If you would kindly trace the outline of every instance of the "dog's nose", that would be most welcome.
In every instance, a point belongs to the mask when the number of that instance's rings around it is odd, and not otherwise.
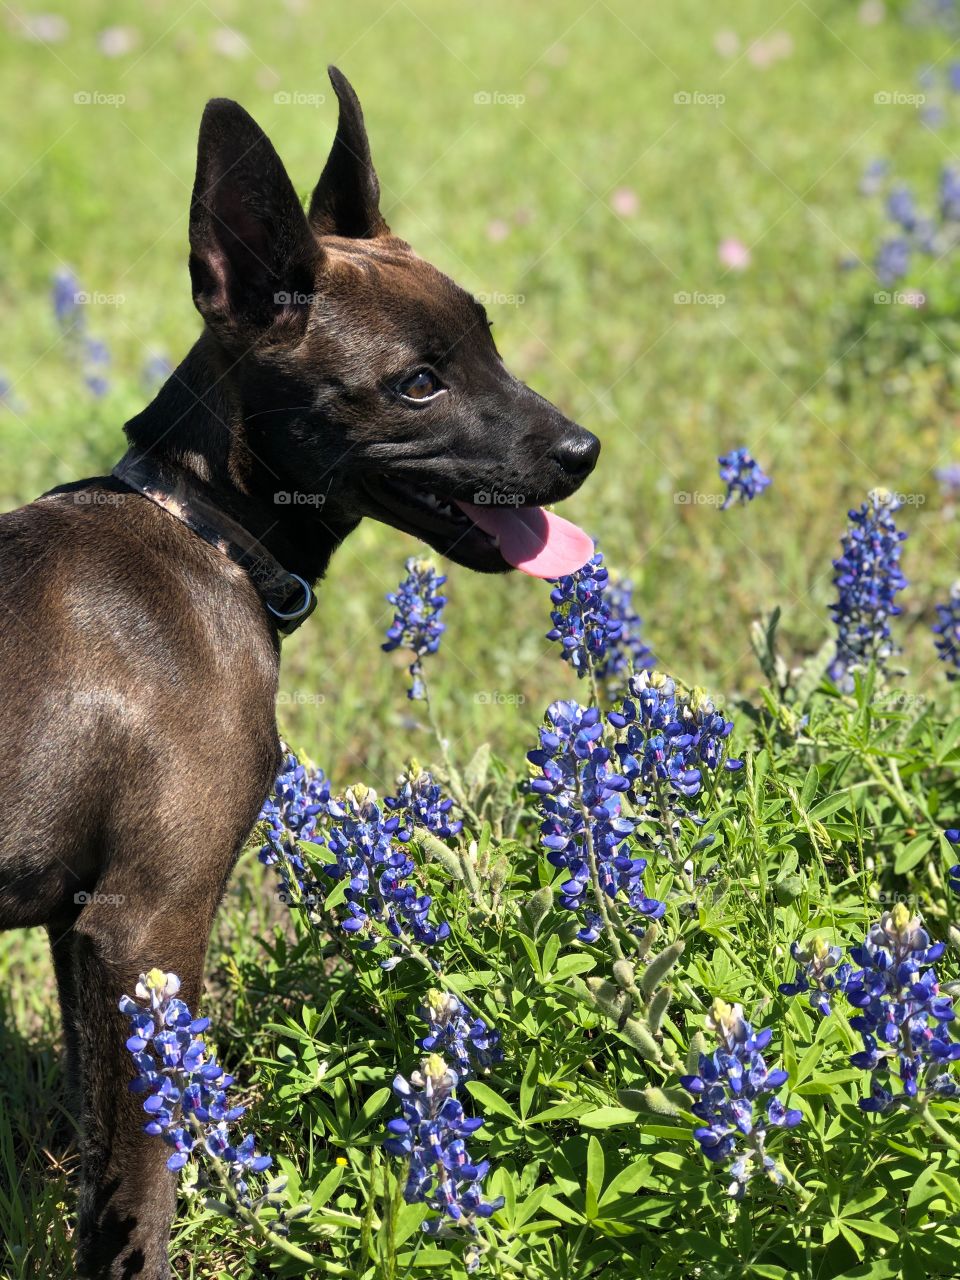
[[[562,467],[570,476],[584,477],[591,472],[596,464],[601,448],[599,439],[589,431],[579,428],[574,432],[569,434],[556,443],[550,451],[550,457]]]

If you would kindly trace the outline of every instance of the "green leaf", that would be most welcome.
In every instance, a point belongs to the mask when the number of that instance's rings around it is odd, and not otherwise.
[[[933,842],[930,836],[926,834],[920,834],[897,852],[894,864],[894,871],[898,874],[902,874],[908,871],[923,859],[926,854],[932,854],[934,847]]]
[[[581,1127],[592,1129],[605,1129],[637,1124],[636,1112],[625,1107],[609,1106],[601,1106],[580,1116],[579,1121]]]
[[[523,1075],[520,1088],[520,1115],[526,1120],[536,1089],[539,1066],[539,1052],[535,1048],[528,1058]]]
[[[502,1116],[516,1123],[520,1123],[520,1118],[510,1104],[503,1099],[490,1087],[483,1082],[474,1080],[467,1082],[466,1087],[471,1096],[486,1110]]]

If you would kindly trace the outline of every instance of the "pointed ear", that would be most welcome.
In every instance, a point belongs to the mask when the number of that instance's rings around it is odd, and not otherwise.
[[[291,309],[292,295],[312,289],[312,265],[318,250],[298,198],[283,165],[267,136],[244,109],[229,99],[215,99],[207,103],[200,126],[197,169],[190,214],[190,269],[195,305],[209,324],[266,326]]]
[[[351,85],[336,67],[329,66],[328,73],[339,102],[338,128],[330,154],[311,200],[309,214],[310,225],[316,234],[368,239],[389,234],[389,229],[379,210],[379,183],[373,166],[360,103]]]

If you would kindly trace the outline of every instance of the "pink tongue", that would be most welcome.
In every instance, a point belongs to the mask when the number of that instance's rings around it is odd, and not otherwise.
[[[572,573],[588,562],[595,552],[592,539],[576,525],[539,507],[524,508],[483,506],[458,501],[456,505],[481,529],[498,540],[499,551],[505,560],[514,567],[534,577],[549,579]]]

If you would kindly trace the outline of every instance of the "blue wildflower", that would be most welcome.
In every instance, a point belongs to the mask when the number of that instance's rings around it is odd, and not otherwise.
[[[841,963],[842,952],[838,946],[829,944],[822,937],[816,936],[805,947],[795,941],[791,946],[791,955],[797,966],[797,973],[794,982],[779,984],[779,992],[791,996],[808,993],[810,1007],[824,1016],[831,1014],[830,999],[835,991],[842,991],[851,967]]]
[[[917,222],[917,212],[913,195],[909,188],[901,186],[893,189],[889,194],[887,200],[887,213],[891,220],[899,224],[905,231],[910,232],[914,230]]]
[[[85,318],[82,308],[88,300],[88,295],[81,290],[77,278],[70,270],[61,270],[54,275],[52,286],[52,302],[57,323],[66,337],[70,339],[72,349],[82,367],[85,384],[95,397],[100,398],[108,392],[109,386],[105,373],[110,364],[110,356],[106,344],[100,339],[92,337],[87,333]]]
[[[431,896],[418,894],[413,880],[415,865],[399,844],[404,838],[399,816],[385,816],[376,802],[375,793],[362,786],[354,786],[345,793],[341,817],[331,823],[325,842],[335,861],[320,868],[335,881],[345,880],[348,886],[344,896],[346,910],[340,921],[341,929],[357,938],[363,947],[372,947],[382,935],[376,926],[381,926],[395,943],[395,954],[401,954],[404,943],[412,939],[422,946],[432,946],[449,936],[450,928],[446,921],[437,926],[430,921]]]
[[[859,1100],[864,1111],[884,1111],[916,1099],[960,1096],[960,1087],[949,1069],[960,1057],[960,1043],[950,1039],[949,1025],[955,1018],[952,997],[941,995],[934,964],[943,955],[945,943],[932,943],[920,920],[901,902],[872,925],[863,944],[850,950],[852,958],[861,968],[850,973],[843,987],[847,1000],[859,1012],[850,1019],[850,1026],[861,1034],[863,1050],[850,1056],[851,1066],[872,1072],[870,1095]],[[896,1095],[890,1086],[893,1077],[899,1078],[900,1090]]]
[[[769,1070],[762,1054],[773,1036],[769,1028],[756,1033],[743,1016],[742,1007],[715,999],[706,1021],[707,1029],[716,1035],[718,1047],[712,1054],[700,1054],[697,1074],[681,1076],[680,1083],[695,1099],[690,1109],[704,1124],[693,1131],[703,1154],[713,1163],[726,1165],[732,1177],[727,1193],[738,1200],[743,1197],[749,1178],[760,1168],[777,1184],[783,1183],[783,1173],[764,1148],[770,1128],[793,1128],[803,1120],[800,1110],[787,1109],[777,1097],[770,1097],[764,1113],[757,1104],[764,1095],[772,1094],[788,1081],[788,1073],[781,1069]]]
[[[611,693],[618,692],[631,673],[651,669],[654,665],[653,653],[642,638],[642,619],[633,606],[633,583],[629,580],[609,577],[605,593],[609,619],[620,624],[616,634],[608,634],[605,651],[595,663],[595,676]]]
[[[472,1016],[456,995],[431,988],[419,1013],[429,1025],[428,1034],[416,1043],[424,1052],[445,1055],[454,1059],[459,1078],[463,1080],[481,1071],[487,1071],[496,1063],[503,1061],[504,1055],[498,1030],[488,1026],[483,1018]]]
[[[551,619],[554,625],[545,638],[561,643],[561,658],[570,663],[581,679],[588,674],[592,667],[603,666],[608,649],[619,644],[626,620],[614,611],[613,603],[606,590],[609,576],[601,554],[597,553],[581,569],[553,581]]]
[[[256,1138],[251,1133],[236,1144],[231,1139],[230,1126],[244,1115],[245,1107],[230,1104],[228,1093],[234,1078],[225,1073],[201,1035],[209,1026],[209,1018],[194,1019],[186,1004],[177,997],[181,985],[176,975],[155,968],[142,976],[135,989],[135,998],[123,995],[118,1007],[129,1019],[130,1035],[126,1043],[138,1073],[129,1086],[132,1092],[146,1095],[142,1107],[149,1118],[143,1129],[148,1135],[157,1136],[173,1149],[166,1166],[176,1173],[194,1156],[202,1163],[207,1155],[219,1161],[225,1178],[244,1207],[252,1209],[278,1191],[279,1187],[253,1201],[248,1177],[265,1171],[272,1163],[271,1156],[256,1154]]]
[[[941,218],[945,222],[960,222],[960,170],[950,165],[946,165],[940,173],[939,206]]]
[[[894,597],[908,585],[899,564],[902,543],[907,534],[897,530],[894,518],[899,503],[894,495],[879,489],[871,492],[867,501],[858,509],[849,511],[850,524],[842,539],[842,555],[833,562],[837,600],[830,609],[837,631],[837,650],[829,670],[830,678],[847,690],[852,687],[852,671],[874,661],[881,669],[895,650],[889,620],[902,612]]]
[[[766,489],[770,484],[771,480],[745,447],[739,447],[719,457],[720,476],[727,486],[727,490],[721,510],[728,509],[737,498],[743,503],[751,501]]]
[[[448,1223],[460,1227],[468,1236],[478,1236],[477,1219],[487,1218],[503,1206],[503,1196],[488,1202],[483,1199],[482,1183],[489,1170],[489,1160],[472,1161],[465,1142],[484,1124],[483,1117],[467,1118],[455,1094],[459,1076],[436,1054],[430,1054],[408,1080],[397,1074],[392,1086],[401,1103],[402,1116],[389,1121],[384,1146],[387,1152],[408,1161],[404,1198],[407,1203],[426,1203],[439,1217],[425,1219],[421,1228],[430,1235],[446,1234]],[[469,1255],[468,1270],[474,1270],[480,1258],[474,1250]]]
[[[439,592],[447,577],[438,574],[431,564],[411,556],[406,562],[407,577],[400,583],[396,592],[389,593],[385,599],[397,609],[381,648],[388,653],[402,646],[412,651],[415,659],[409,668],[413,686],[408,692],[409,699],[426,699],[426,689],[422,677],[422,660],[424,656],[437,652],[442,635],[446,628],[440,618],[447,599]]]
[[[291,752],[285,756],[271,793],[264,802],[258,820],[267,823],[266,842],[258,852],[262,864],[277,867],[282,899],[292,906],[314,907],[323,899],[324,891],[311,872],[299,844],[300,840],[324,844],[324,836],[319,825],[331,817],[342,816],[343,809],[331,796],[330,784],[322,770],[303,766]]]
[[[951,588],[948,602],[937,604],[936,609],[938,622],[931,628],[936,637],[935,644],[939,659],[948,665],[947,679],[952,681],[960,678],[960,581]]]
[[[909,269],[910,261],[910,243],[902,237],[892,237],[881,241],[874,263],[875,274],[879,282],[886,287],[890,287],[905,277]]]
[[[384,799],[385,807],[398,814],[406,839],[419,827],[443,839],[455,837],[462,829],[462,820],[451,817],[453,799],[444,796],[441,787],[434,780],[430,773],[422,769],[413,761],[406,773],[400,775],[397,781],[397,794]]]
[[[643,917],[655,919],[663,915],[665,904],[647,896],[643,882],[647,861],[630,853],[624,844],[636,830],[637,820],[622,812],[622,795],[630,783],[611,766],[611,751],[602,742],[603,727],[598,708],[585,709],[574,701],[556,701],[547,708],[545,726],[539,730],[540,747],[528,754],[528,759],[541,773],[529,785],[539,798],[541,814],[541,843],[547,850],[547,861],[568,874],[559,887],[561,905],[568,910],[584,911],[585,924],[577,936],[583,941],[594,942],[600,934],[599,915],[588,899],[591,881],[589,848],[592,843],[601,891]]]
[[[934,475],[944,496],[952,498],[960,496],[960,462],[953,462],[934,469]]]
[[[154,393],[169,377],[173,370],[173,366],[166,355],[159,353],[152,353],[146,358],[141,371],[141,382],[148,393]]]
[[[634,803],[645,810],[651,803],[677,811],[682,816],[689,816],[684,805],[702,789],[704,767],[714,772],[723,761],[725,743],[734,725],[718,712],[711,699],[700,688],[689,692],[677,688],[675,681],[659,672],[641,672],[630,679],[626,697],[608,716],[610,723],[623,734],[615,749]],[[735,770],[742,762],[726,759],[725,768]]]
[[[860,194],[866,196],[874,196],[882,190],[884,182],[890,171],[890,162],[880,157],[869,162],[862,174],[859,185]]]

